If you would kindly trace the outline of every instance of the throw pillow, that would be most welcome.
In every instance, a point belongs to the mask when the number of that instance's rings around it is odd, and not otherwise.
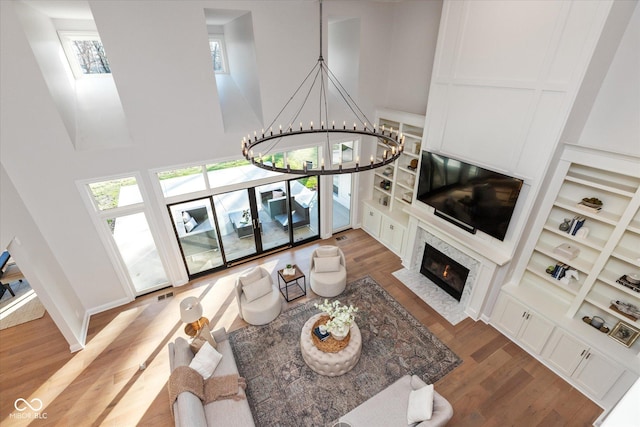
[[[319,257],[330,257],[337,256],[339,255],[338,248],[339,247],[328,246],[326,247],[321,247],[316,250],[316,256]]]
[[[189,212],[187,211],[183,211],[182,216],[184,224],[185,223],[190,222],[188,221],[192,218]]]
[[[409,401],[407,413],[407,418],[408,424],[411,424],[431,419],[433,411],[433,402],[434,392],[433,383],[416,390],[411,390],[409,397]]]
[[[284,191],[280,190],[273,190],[272,193],[272,198],[274,199],[284,197]]]
[[[272,288],[271,283],[271,276],[265,276],[257,281],[252,283],[248,285],[243,285],[243,291],[248,302],[253,301],[271,292]]]
[[[197,371],[205,380],[211,377],[222,357],[220,353],[207,342],[206,342],[197,353],[189,365],[189,367]]]
[[[262,275],[261,270],[259,267],[255,267],[251,269],[242,273],[240,277],[240,283],[244,286],[245,286],[257,281],[257,280],[261,279]]]
[[[216,340],[212,335],[208,324],[204,324],[190,343],[190,348],[195,355],[207,341],[212,347],[216,348],[217,344]]]
[[[333,257],[318,257],[314,258],[314,263],[315,265],[314,270],[316,273],[331,272],[335,272],[340,270],[340,256],[335,256]]]
[[[192,217],[189,221],[185,223],[185,228],[188,234],[190,232],[198,225],[195,219]]]

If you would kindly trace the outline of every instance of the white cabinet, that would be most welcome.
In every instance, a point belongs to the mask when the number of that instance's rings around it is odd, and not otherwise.
[[[399,255],[402,253],[404,237],[405,235],[405,227],[400,223],[386,216],[382,217],[380,232],[380,241],[388,247],[395,253]]]
[[[365,231],[378,240],[400,257],[402,254],[406,232],[406,225],[408,221],[407,214],[399,212],[392,212],[386,209],[379,209],[376,204],[371,202],[365,202],[363,216],[362,224]]]
[[[556,369],[576,382],[584,391],[596,399],[602,399],[624,372],[623,368],[573,336],[558,328],[554,333],[544,353],[545,359]]]
[[[529,309],[525,305],[503,293],[500,298],[496,306],[495,314],[492,320],[507,333],[532,350],[539,355],[554,329],[554,325],[543,317]]]
[[[375,238],[380,238],[380,231],[382,215],[379,210],[376,209],[365,204],[364,206],[363,225],[364,230],[366,231]]]

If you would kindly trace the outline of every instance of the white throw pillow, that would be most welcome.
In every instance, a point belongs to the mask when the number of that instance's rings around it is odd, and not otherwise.
[[[189,212],[187,211],[183,211],[182,216],[184,224],[185,223],[190,222],[188,221],[192,218]]]
[[[266,276],[254,282],[247,285],[243,285],[243,291],[248,302],[253,301],[271,292],[272,291],[271,280],[271,276]]]
[[[316,256],[319,257],[332,257],[337,256],[339,255],[338,248],[333,246],[327,247],[321,247],[316,250]]]
[[[432,419],[434,390],[433,384],[431,384],[416,390],[412,390],[410,393],[407,414],[407,419],[408,425]]]
[[[243,286],[245,286],[257,281],[262,278],[262,275],[261,270],[259,267],[255,267],[247,271],[243,272],[241,276],[240,277],[240,281]]]
[[[222,357],[220,353],[207,342],[206,342],[197,353],[189,365],[189,367],[197,371],[205,380],[211,377]]]
[[[196,220],[192,217],[189,221],[185,223],[185,228],[188,233],[192,231],[197,225],[197,224]]]
[[[314,260],[315,268],[315,273],[330,272],[335,272],[340,270],[340,256],[335,256],[333,257],[319,257],[321,258],[316,257]]]

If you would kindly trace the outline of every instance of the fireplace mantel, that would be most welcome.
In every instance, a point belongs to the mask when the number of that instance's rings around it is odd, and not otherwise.
[[[474,235],[464,231],[437,218],[427,212],[423,208],[419,208],[412,206],[407,206],[403,210],[418,222],[423,223],[430,232],[443,240],[447,241],[451,244],[463,247],[459,248],[475,258],[485,258],[498,266],[504,266],[513,259],[510,253],[497,245],[495,241],[485,241],[480,239]],[[409,227],[409,235],[416,231],[411,229],[411,224]]]

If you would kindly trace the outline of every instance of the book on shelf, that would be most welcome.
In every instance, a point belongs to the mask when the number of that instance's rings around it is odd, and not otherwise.
[[[322,333],[319,327],[315,327],[317,328],[314,328],[313,332],[316,336],[316,337],[322,341],[323,341],[330,337],[331,336],[329,332]]]
[[[571,235],[575,236],[578,231],[583,225],[586,219],[585,217],[579,216],[574,216],[570,224],[569,228],[566,232]]]

